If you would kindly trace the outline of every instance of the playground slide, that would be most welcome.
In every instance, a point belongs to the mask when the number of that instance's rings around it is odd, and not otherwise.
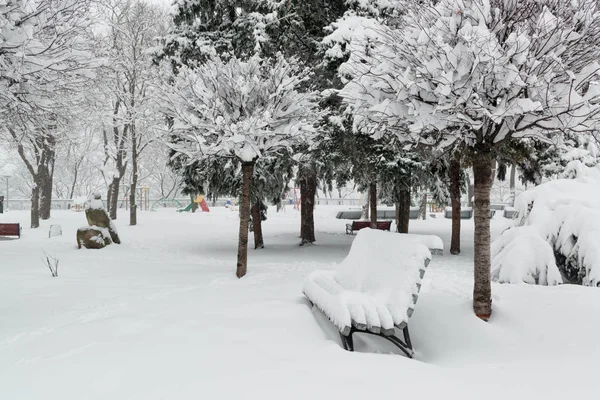
[[[191,211],[193,204],[194,203],[190,203],[188,206],[182,209],[178,209],[177,212],[187,212]]]
[[[203,212],[208,212],[210,211],[208,206],[205,200],[203,199],[202,198],[200,202],[198,202],[198,203]]]
[[[194,202],[189,204],[186,208],[177,210],[179,212],[187,212],[191,211],[193,204],[193,203],[197,203],[203,212],[209,212],[210,210],[203,196],[199,195],[194,201]]]

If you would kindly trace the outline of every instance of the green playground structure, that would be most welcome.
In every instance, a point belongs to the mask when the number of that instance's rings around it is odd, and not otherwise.
[[[210,211],[208,206],[204,198],[204,196],[200,195],[198,195],[193,201],[193,202],[189,204],[186,208],[181,208],[176,211],[179,212],[187,212],[191,211],[194,203],[197,203],[199,208],[204,212],[208,212]]]
[[[157,206],[167,207],[167,204],[172,204],[179,208],[178,211],[183,207],[182,203],[175,199],[171,198],[162,198],[154,202],[150,209],[150,211],[155,211],[159,207]],[[191,205],[190,204],[189,209],[191,209]]]
[[[187,207],[183,208],[180,208],[175,211],[179,212],[187,212],[191,211],[192,207],[193,207],[193,203],[190,203]]]

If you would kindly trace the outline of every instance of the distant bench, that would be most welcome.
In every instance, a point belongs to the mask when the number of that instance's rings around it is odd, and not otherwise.
[[[344,211],[339,211],[336,216],[337,220],[338,219],[360,220],[364,213],[360,210],[346,210]],[[396,210],[385,210],[377,209],[377,220],[395,220],[396,216]],[[418,219],[420,211],[419,207],[411,207],[409,217],[411,219]]]
[[[0,236],[16,236],[20,238],[21,231],[20,224],[18,223],[0,223]]]
[[[369,228],[371,225],[371,221],[354,221],[350,224],[346,224],[346,234],[353,234],[354,232],[365,228]],[[391,227],[391,221],[377,221],[377,230],[385,230],[390,231]]]
[[[473,209],[470,207],[466,207],[468,208],[461,208],[460,218],[463,219],[470,219],[473,217],[474,213]],[[444,214],[445,218],[450,219],[452,218],[452,208],[448,206],[445,210]],[[490,213],[490,219],[494,217],[496,210],[491,208]]]

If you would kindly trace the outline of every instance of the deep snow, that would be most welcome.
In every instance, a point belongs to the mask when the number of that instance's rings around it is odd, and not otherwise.
[[[36,231],[24,228],[21,240],[0,240],[0,398],[5,399],[272,399],[322,399],[386,397],[465,399],[478,398],[506,399],[573,398],[596,395],[595,383],[600,365],[600,289],[566,285],[554,287],[493,284],[494,314],[488,324],[475,318],[471,310],[473,220],[462,220],[462,255],[434,256],[423,281],[420,297],[409,325],[416,353],[414,361],[399,355],[394,347],[377,337],[356,336],[357,353],[345,352],[340,346],[335,328],[319,313],[311,309],[301,292],[304,277],[315,269],[332,269],[347,255],[353,236],[345,235],[345,221],[333,218],[342,207],[319,206],[316,210],[317,245],[299,247],[299,212],[289,209],[284,214],[269,210],[269,218],[264,224],[265,250],[250,250],[248,275],[239,281],[235,276],[235,266],[238,214],[223,208],[212,208],[210,213],[187,214],[168,210],[140,213],[138,227],[127,227],[127,214],[122,211],[117,222],[123,244],[96,250],[76,250],[75,231],[85,220],[84,213],[53,211],[53,218]],[[411,233],[437,234],[449,246],[451,221],[440,217],[423,221],[411,220]],[[41,259],[43,251],[60,259],[58,277],[53,278]],[[13,211],[0,215],[0,222],[28,222],[28,213]],[[509,222],[497,215],[492,221],[493,235],[497,235]],[[49,224],[62,224],[63,236],[48,238]]]

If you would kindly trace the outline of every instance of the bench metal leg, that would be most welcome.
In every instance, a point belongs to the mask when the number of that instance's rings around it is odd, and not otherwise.
[[[365,333],[374,335],[379,336],[391,342],[403,352],[408,358],[412,358],[414,353],[412,346],[408,329],[407,326],[402,329],[404,338],[404,341],[396,336],[387,336],[381,333],[376,333],[366,330],[359,330],[354,327],[352,327],[348,336],[344,336],[341,332],[340,335],[344,349],[350,351],[354,351],[354,347],[352,335],[355,333]]]
[[[352,335],[352,329],[350,333],[348,336],[343,335],[340,331],[340,336],[344,349],[348,351],[354,351],[354,347]]]

